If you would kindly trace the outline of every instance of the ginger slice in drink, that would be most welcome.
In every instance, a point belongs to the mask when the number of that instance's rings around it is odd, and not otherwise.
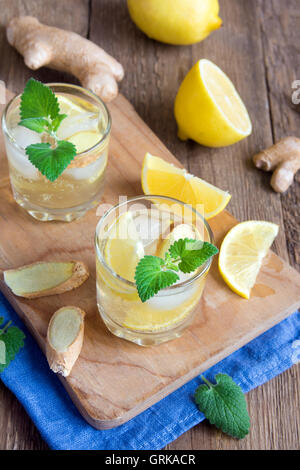
[[[52,317],[49,324],[47,334],[46,354],[49,365],[52,371],[60,374],[65,377],[69,375],[81,351],[83,342],[84,332],[84,322],[85,312],[79,308],[71,306],[65,306],[56,311]]]
[[[23,266],[16,269],[12,269],[4,271],[4,280],[6,284],[12,291],[15,295],[27,298],[35,298],[58,294],[75,289],[88,279],[89,275],[88,269],[84,263],[79,261],[70,261],[66,262],[37,262],[33,264]]]

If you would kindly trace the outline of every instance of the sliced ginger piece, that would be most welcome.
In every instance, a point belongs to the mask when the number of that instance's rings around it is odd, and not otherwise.
[[[46,355],[50,368],[53,372],[61,374],[65,377],[69,375],[81,351],[83,342],[84,332],[84,322],[85,312],[79,308],[71,306],[67,306],[61,308],[55,312],[50,321],[48,328],[47,334]]]
[[[35,298],[63,293],[75,289],[85,282],[89,276],[88,269],[85,264],[79,261],[70,261],[68,262],[38,262],[18,268],[4,271],[4,280],[6,284],[12,291],[15,295],[27,298]]]

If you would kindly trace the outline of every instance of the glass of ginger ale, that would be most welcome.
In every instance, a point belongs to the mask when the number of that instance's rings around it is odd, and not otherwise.
[[[197,310],[196,308],[202,295],[207,275],[212,262],[211,258],[195,271],[189,274],[179,273],[179,279],[175,284],[161,290],[154,296],[145,302],[141,302],[135,283],[135,270],[139,260],[146,255],[163,257],[173,242],[181,238],[197,239],[213,243],[213,234],[208,224],[198,211],[179,201],[171,198],[158,196],[139,196],[118,204],[105,213],[98,223],[95,238],[97,282],[97,301],[99,313],[108,329],[115,335],[143,346],[155,345],[181,336],[186,328],[190,326]]]
[[[20,103],[21,95],[14,97],[7,106],[3,114],[2,123],[6,150],[9,166],[9,171],[12,190],[15,201],[36,219],[43,221],[57,220],[64,221],[71,221],[78,218],[99,203],[103,190],[111,126],[111,119],[110,114],[106,106],[99,97],[82,87],[69,84],[53,83],[48,85],[57,97],[60,108],[60,112],[67,115],[58,129],[57,134],[59,139],[71,142],[76,146],[77,154],[70,164],[56,180],[51,182],[31,164],[25,151],[26,147],[32,144],[43,142],[43,135],[18,125],[20,118]]]

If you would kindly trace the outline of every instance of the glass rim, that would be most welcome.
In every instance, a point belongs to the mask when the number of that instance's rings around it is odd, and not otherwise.
[[[103,144],[110,134],[111,128],[111,121],[112,123],[111,115],[107,106],[103,100],[92,91],[81,86],[67,83],[59,82],[53,82],[49,83],[45,83],[45,85],[51,88],[57,86],[61,86],[72,89],[75,89],[86,95],[89,95],[103,107],[106,113],[107,117],[107,125],[103,135],[99,141],[91,147],[82,152],[76,154],[74,158],[78,160],[85,157],[86,155],[95,150]],[[16,100],[21,97],[22,93],[19,93],[10,99],[10,100],[5,107],[2,117],[2,128],[3,132],[7,135],[12,144],[19,150],[20,150],[24,153],[26,149],[17,143],[10,131],[7,125],[7,116],[8,110],[12,103]]]
[[[206,219],[195,209],[190,205],[174,198],[168,196],[154,195],[141,195],[128,198],[125,202],[118,203],[105,212],[99,221],[96,227],[94,240],[95,244],[96,255],[108,273],[112,275],[114,278],[132,288],[136,288],[136,284],[133,282],[126,279],[119,275],[107,264],[99,246],[98,237],[101,227],[109,215],[110,215],[120,207],[124,206],[129,202],[139,201],[143,199],[150,200],[154,198],[159,198],[179,204],[184,207],[188,207],[194,214],[201,219],[204,226],[208,233],[210,243],[214,243],[214,238],[212,230]],[[199,271],[197,271],[195,275],[188,279],[180,283],[171,285],[171,286],[164,288],[155,295],[159,297],[161,292],[171,292],[177,289],[188,286],[204,275],[207,272],[211,265],[213,257],[212,257],[204,263]]]

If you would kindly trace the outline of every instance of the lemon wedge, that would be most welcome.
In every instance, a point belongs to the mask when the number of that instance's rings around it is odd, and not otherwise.
[[[132,212],[126,212],[117,219],[109,230],[107,244],[106,242],[104,253],[107,264],[113,269],[115,273],[129,281],[134,282],[135,270],[139,260],[144,256],[144,249],[142,241],[141,241],[133,219]]]
[[[246,221],[238,224],[228,232],[224,239],[220,249],[219,260],[219,270],[224,280],[232,290],[244,298],[249,299],[251,290],[254,285],[261,266],[262,262],[278,233],[279,228],[276,224],[264,221]]]
[[[227,205],[231,198],[230,194],[212,185],[201,179],[190,174],[184,169],[176,167],[160,158],[147,153],[144,158],[141,181],[144,193],[148,195],[150,194],[172,197],[186,203],[191,205],[195,208],[199,208],[204,207],[204,215],[206,219],[210,219],[222,211]]]
[[[175,116],[178,126],[178,136],[183,140],[192,139],[203,145],[211,147],[219,147],[231,145],[243,139],[252,133],[252,125],[246,108],[233,84],[223,71],[209,60],[203,59],[198,61],[188,73],[182,83],[177,94],[175,101]]]

